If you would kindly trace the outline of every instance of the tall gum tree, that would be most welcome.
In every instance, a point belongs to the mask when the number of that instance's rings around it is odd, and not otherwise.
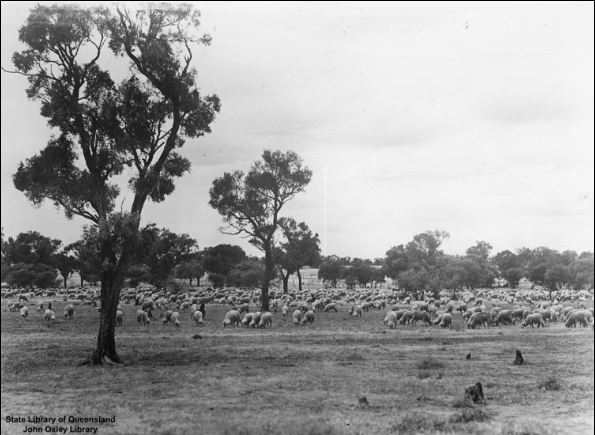
[[[265,269],[262,284],[261,310],[269,311],[269,285],[274,276],[274,269],[276,261],[274,253],[277,242],[276,234],[279,228],[280,212],[283,206],[297,194],[304,191],[312,176],[312,171],[303,165],[301,158],[293,151],[286,152],[265,150],[260,161],[254,163],[247,175],[240,171],[225,174],[221,177],[214,180],[210,192],[210,204],[223,218],[226,228],[221,228],[222,232],[227,234],[244,235],[250,238],[250,242],[265,254]]]
[[[221,105],[216,95],[201,95],[196,82],[197,71],[192,67],[193,51],[197,45],[210,45],[211,36],[198,34],[201,14],[189,5],[170,6],[159,4],[132,11],[128,6],[86,8],[69,5],[36,5],[19,31],[19,38],[28,48],[13,55],[14,72],[28,77],[27,97],[41,102],[41,114],[57,132],[40,153],[20,164],[13,180],[16,188],[24,193],[34,205],[39,206],[47,199],[63,209],[68,218],[78,215],[88,220],[97,230],[96,246],[101,267],[101,314],[96,348],[90,360],[92,364],[121,363],[115,344],[115,317],[120,293],[131,259],[143,209],[147,201],[161,202],[174,191],[174,179],[190,170],[190,162],[176,151],[184,145],[185,138],[199,138],[208,132]],[[120,196],[120,188],[113,180],[118,175],[129,175],[129,186],[134,198],[128,211],[116,210],[116,202]],[[109,57],[112,72],[130,70],[130,76],[116,84],[104,66],[108,47],[117,58]]]

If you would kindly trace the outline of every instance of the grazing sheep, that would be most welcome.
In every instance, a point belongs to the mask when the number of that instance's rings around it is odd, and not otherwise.
[[[44,307],[43,303],[39,303],[37,306],[37,312],[39,312],[43,311]]]
[[[353,315],[353,316],[360,317],[362,316],[363,309],[361,305],[360,305],[357,304],[352,307],[352,311],[349,313]]]
[[[410,310],[403,313],[403,314],[400,319],[400,324],[406,324],[411,323],[412,320],[414,315],[415,310]]]
[[[334,310],[336,312],[338,312],[337,308],[335,303],[329,303],[324,307],[323,312],[331,312],[329,311]]]
[[[140,324],[144,325],[148,325],[150,324],[150,320],[146,311],[142,310],[137,310],[137,314],[136,319],[137,317],[137,323]]]
[[[415,311],[414,310],[411,322],[412,327],[419,320],[423,320],[424,324],[427,325],[431,325],[432,323],[431,317],[429,313],[426,311]]]
[[[522,323],[521,325],[523,328],[530,325],[532,329],[533,328],[534,328],[535,323],[539,329],[540,326],[545,327],[545,324],[541,315],[541,314],[537,313],[533,313],[533,314],[528,315]]]
[[[283,305],[282,310],[282,316],[287,316],[289,308],[288,305]]]
[[[513,322],[513,324],[515,324],[517,320],[522,321],[523,320],[524,310],[519,308],[520,309],[516,309],[512,310],[511,315]]]
[[[73,305],[69,304],[70,305],[65,306],[64,311],[64,317],[72,319],[74,311],[74,309]]]
[[[451,328],[452,318],[452,314],[450,313],[445,313],[442,315],[442,319],[440,323],[439,324],[440,327],[445,328]]]
[[[439,325],[442,320],[443,319],[445,314],[448,314],[446,313],[440,313],[433,321],[433,326],[435,326]]]
[[[47,323],[51,323],[52,320],[55,320],[55,315],[54,311],[50,309],[46,309],[44,313],[44,322]]]
[[[386,315],[384,320],[384,324],[388,326],[390,329],[394,329],[398,320],[397,316],[397,312],[393,311],[389,311]]]
[[[242,320],[242,324],[244,327],[248,327],[252,320],[255,313],[246,313],[243,318]]]
[[[295,310],[293,314],[293,322],[294,326],[299,326],[303,316],[303,312],[302,311],[298,309],[299,310]]]
[[[467,304],[460,304],[456,309],[456,311],[460,312],[462,314],[467,311]]]
[[[446,304],[445,308],[445,312],[448,313],[452,313],[454,309],[454,305],[450,302]]]
[[[314,311],[310,310],[311,311],[306,312],[303,317],[302,319],[302,323],[305,324],[309,324],[314,323]]]
[[[494,320],[495,325],[506,324],[513,324],[514,320],[512,316],[512,310],[503,310],[499,311]]]
[[[189,302],[185,301],[181,304],[181,309],[184,311],[188,311],[190,307],[190,306]]]
[[[28,308],[27,306],[23,306],[20,310],[20,316],[25,319],[28,317]]]
[[[240,313],[235,310],[231,310],[226,313],[225,319],[223,321],[223,326],[225,327],[229,325],[239,326],[241,324],[241,320]]]
[[[168,310],[164,313],[161,313],[161,318],[162,322],[164,325],[170,322],[174,323],[173,322],[171,318],[173,314],[173,312],[172,310]]]
[[[261,316],[258,326],[260,328],[268,328],[266,327],[272,328],[272,325],[273,317],[271,312],[264,312]]]
[[[568,307],[564,307],[564,308],[560,310],[560,317],[562,321],[565,321],[570,313],[571,312],[577,309],[573,308],[575,307],[569,306]]]
[[[486,329],[491,322],[491,319],[489,313],[481,312],[477,312],[472,315],[469,319],[467,323],[468,329],[475,329],[475,327],[483,325]]]
[[[197,325],[203,325],[203,316],[201,312],[202,311],[197,310],[192,313],[191,319],[195,321]]]
[[[576,323],[579,323],[582,327],[586,327],[590,324],[592,317],[591,313],[586,310],[576,310],[578,311],[571,312],[566,321],[565,324],[566,327],[576,327]]]
[[[260,320],[262,316],[262,312],[258,311],[253,314],[252,319],[249,324],[248,326],[252,328],[254,328],[258,326],[260,322]]]
[[[180,316],[179,312],[173,312],[171,316],[171,321],[174,325],[174,326],[178,326],[180,325],[180,321],[179,320]],[[177,321],[177,325],[176,324]]]
[[[120,310],[119,309],[116,313],[116,326],[123,326],[123,312]]]

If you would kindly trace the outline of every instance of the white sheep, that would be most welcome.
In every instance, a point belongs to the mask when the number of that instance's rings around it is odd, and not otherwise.
[[[195,321],[197,325],[203,325],[203,317],[202,312],[201,312],[197,310],[192,313],[192,320],[194,320]]]
[[[299,310],[295,310],[293,314],[293,322],[294,326],[299,326],[300,323],[303,316],[303,312],[302,311],[298,309]]]
[[[259,328],[264,328],[268,327],[271,328],[272,326],[273,317],[272,313],[268,312],[266,312],[262,314],[259,322],[258,325]]]
[[[393,311],[388,311],[385,317],[384,322],[390,329],[394,329],[396,326],[397,320],[398,322],[397,312]]]
[[[173,312],[171,316],[171,321],[175,327],[176,326],[179,327],[180,325],[180,319],[179,321],[180,316],[179,312]]]
[[[282,310],[282,316],[287,316],[288,314],[289,309],[288,305],[283,305]]]
[[[255,313],[250,313],[250,312],[245,314],[242,320],[242,325],[245,327],[249,327],[250,324]]]
[[[167,310],[166,312],[161,314],[162,323],[165,325],[166,324],[170,322],[174,323],[173,322],[171,318],[174,312],[171,310]]]
[[[27,306],[23,306],[20,310],[20,316],[25,319],[28,317],[28,308]]]
[[[64,307],[64,317],[67,318],[72,318],[73,316],[74,310],[74,306],[71,304],[69,304]]]
[[[315,323],[314,322],[314,311],[310,310],[305,313],[302,319],[302,323],[305,324]]]
[[[51,323],[52,320],[55,320],[55,314],[53,310],[47,309],[46,309],[44,313],[44,321],[47,323]]]
[[[229,325],[239,326],[241,322],[240,313],[236,310],[231,310],[226,313],[225,319],[223,321],[223,326],[225,327]]]
[[[248,326],[252,328],[254,328],[258,326],[259,325],[262,314],[260,311],[258,311],[254,313],[250,322]]]
[[[336,312],[338,312],[337,308],[335,303],[330,303],[325,306],[324,307],[323,312],[329,312],[332,310],[334,310]]]
[[[540,326],[545,327],[545,324],[541,315],[542,314],[536,313],[534,313],[529,315],[525,318],[525,320],[521,325],[523,328],[527,326],[531,326],[531,328],[534,328],[535,323],[539,329]]]
[[[136,316],[138,325],[139,324],[146,325],[150,325],[150,320],[146,311],[142,310],[137,310],[137,316]]]

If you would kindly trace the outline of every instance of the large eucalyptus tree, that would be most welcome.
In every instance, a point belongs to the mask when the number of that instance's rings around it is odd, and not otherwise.
[[[91,358],[92,364],[121,363],[115,344],[115,316],[120,293],[131,259],[143,209],[147,201],[161,202],[174,191],[174,179],[189,171],[190,162],[178,152],[188,138],[198,138],[208,132],[221,105],[216,95],[201,95],[196,81],[197,71],[192,67],[193,51],[198,44],[209,45],[211,36],[198,33],[200,13],[188,5],[170,6],[159,4],[132,11],[126,6],[118,6],[114,11],[104,7],[87,8],[70,5],[36,5],[19,31],[19,39],[28,48],[12,57],[16,72],[28,77],[27,97],[41,103],[41,114],[56,133],[38,154],[20,163],[13,184],[38,206],[47,199],[62,208],[69,219],[78,214],[98,230],[96,243],[101,267],[101,313],[96,349]],[[127,176],[133,198],[126,211],[119,200],[121,188],[113,179],[118,176]],[[117,84],[115,78],[125,75]]]

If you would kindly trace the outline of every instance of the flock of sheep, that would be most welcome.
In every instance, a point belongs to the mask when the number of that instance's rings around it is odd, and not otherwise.
[[[280,306],[282,316],[288,316],[291,311],[294,326],[313,324],[316,312],[338,312],[340,307],[349,305],[348,315],[359,317],[370,310],[385,310],[391,304],[384,318],[384,324],[393,329],[400,325],[421,325],[451,328],[454,315],[460,315],[469,329],[482,327],[514,325],[518,323],[523,327],[544,327],[549,323],[561,321],[568,327],[593,326],[593,308],[587,309],[585,303],[588,299],[594,300],[591,292],[558,291],[553,294],[554,300],[548,299],[549,293],[541,290],[524,290],[496,289],[461,292],[456,299],[446,291],[440,292],[440,298],[436,299],[426,294],[423,301],[413,302],[411,298],[391,289],[363,289],[356,291],[341,289],[320,289],[316,291],[306,291],[277,295],[273,291],[270,306],[275,313]],[[139,305],[136,318],[138,325],[150,325],[154,310],[160,310],[160,319],[163,324],[179,327],[182,322],[181,312],[189,312],[190,320],[200,327],[204,324],[205,303],[231,305],[222,322],[223,326],[241,326],[249,328],[273,328],[273,314],[269,311],[260,312],[259,290],[248,291],[239,289],[210,290],[174,295],[163,291],[157,292],[129,290],[122,293],[121,303]],[[20,294],[18,301],[9,301],[7,310],[20,313],[21,318],[28,319],[27,295]],[[44,302],[38,302],[37,312],[43,312],[43,321],[48,324],[57,319],[49,301],[44,312]],[[76,303],[89,303],[97,306],[97,297],[91,292],[82,297],[76,296]],[[64,317],[72,320],[74,313],[74,303],[67,303],[64,309]],[[116,326],[123,326],[123,311],[119,305],[116,316]],[[250,311],[250,304],[256,305],[256,311]]]

